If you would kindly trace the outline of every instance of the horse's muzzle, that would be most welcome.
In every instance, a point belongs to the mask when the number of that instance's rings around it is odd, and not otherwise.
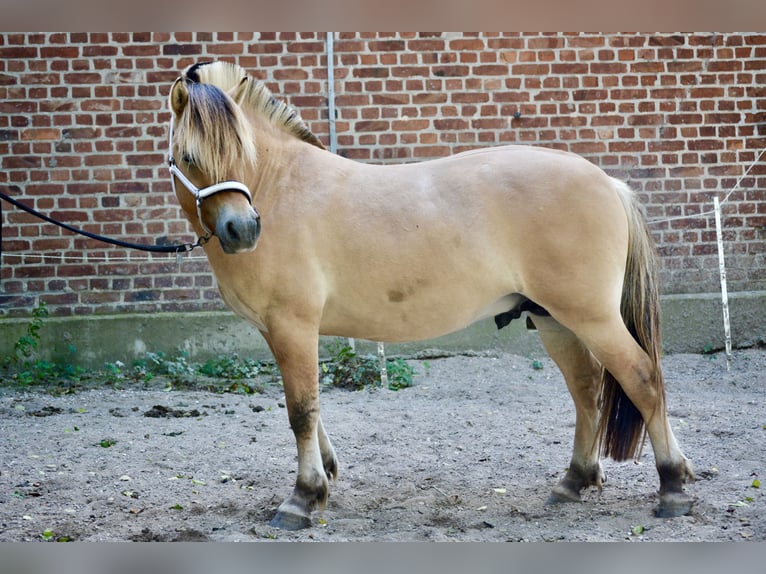
[[[255,247],[261,231],[261,223],[259,213],[251,207],[245,211],[230,209],[223,209],[216,221],[215,234],[219,239],[223,251],[228,254],[252,251]]]

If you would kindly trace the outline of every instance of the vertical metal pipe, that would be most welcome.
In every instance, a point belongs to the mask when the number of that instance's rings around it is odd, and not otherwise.
[[[337,153],[336,109],[335,104],[335,95],[334,36],[335,32],[326,32],[326,50],[327,70],[328,92],[328,114],[330,149],[331,153]],[[348,338],[348,345],[355,353],[355,340],[352,338]]]
[[[730,370],[732,355],[732,347],[729,312],[727,284],[723,245],[720,203],[718,197],[714,197],[714,208],[718,253],[723,315],[725,342],[725,348],[727,364],[727,371]]]
[[[330,138],[330,152],[337,153],[336,113],[335,102],[334,67],[334,32],[327,32],[326,39],[327,77],[328,75],[328,115]]]

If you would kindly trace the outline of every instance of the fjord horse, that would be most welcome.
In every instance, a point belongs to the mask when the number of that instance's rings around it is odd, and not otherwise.
[[[562,372],[577,409],[573,453],[566,475],[554,488],[549,502],[579,501],[582,488],[602,485],[601,453],[621,461],[635,456],[647,432],[653,448],[660,482],[658,516],[675,516],[689,512],[693,501],[682,485],[693,478],[692,466],[678,446],[667,417],[660,354],[659,304],[653,245],[639,209],[628,188],[586,160],[570,153],[525,146],[493,147],[415,164],[384,166],[357,163],[327,152],[293,109],[272,97],[268,89],[236,65],[219,62],[190,66],[171,88],[170,163],[176,196],[195,231],[210,240],[204,247],[224,301],[235,313],[257,326],[267,341],[282,373],[289,421],[297,443],[298,473],[293,492],[279,507],[271,524],[290,530],[310,526],[312,509],[324,506],[339,463],[321,420],[318,397],[318,337],[322,334],[391,342],[433,338],[493,315],[499,327],[526,310],[536,326],[545,347]]]

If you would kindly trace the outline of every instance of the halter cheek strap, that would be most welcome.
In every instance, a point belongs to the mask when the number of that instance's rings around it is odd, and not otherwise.
[[[198,220],[206,236],[202,239],[206,240],[213,236],[213,231],[208,228],[203,219],[201,211],[202,201],[207,198],[217,193],[224,191],[234,191],[242,193],[247,199],[250,204],[252,204],[252,195],[248,187],[243,183],[231,180],[218,183],[203,188],[199,188],[190,181],[177,165],[174,159],[172,150],[173,140],[173,120],[171,119],[169,131],[169,141],[168,162],[171,179],[171,185],[174,193],[176,192],[175,183],[176,177],[186,189],[194,196],[196,203]]]

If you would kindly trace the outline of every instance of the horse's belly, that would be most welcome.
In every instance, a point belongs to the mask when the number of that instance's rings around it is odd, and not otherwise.
[[[324,318],[321,330],[322,334],[350,337],[385,342],[407,342],[434,338],[460,330],[479,320],[494,316],[512,309],[523,297],[518,294],[509,294],[493,300],[489,303],[483,303],[478,299],[469,303],[453,300],[431,301],[426,304],[407,303],[403,301],[395,302],[399,295],[388,293],[395,300],[383,305],[370,304],[358,308],[352,313],[334,316],[330,308]]]

